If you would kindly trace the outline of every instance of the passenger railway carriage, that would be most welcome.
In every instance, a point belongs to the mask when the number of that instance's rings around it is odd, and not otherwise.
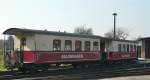
[[[44,30],[35,30],[27,29],[11,28],[7,30],[2,34],[9,35],[10,35],[8,39],[6,40],[5,41],[5,63],[6,67],[16,67],[24,71],[24,70],[43,69],[48,69],[49,64],[71,64],[76,67],[81,65],[83,66],[91,64],[101,64],[101,62],[110,61],[116,61],[133,60],[137,59],[136,48],[137,50],[137,42],[133,41],[121,40],[114,40],[105,38],[100,36],[90,35],[82,35],[70,33],[62,32],[55,32]]]
[[[137,46],[137,41],[122,40],[109,40],[111,41],[107,41],[106,45],[106,49],[107,55],[106,59],[110,61],[122,61],[120,60],[126,61],[130,61],[138,59],[137,58],[137,50],[138,44]]]

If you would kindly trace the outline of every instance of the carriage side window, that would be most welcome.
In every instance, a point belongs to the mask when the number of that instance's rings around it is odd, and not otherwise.
[[[127,52],[129,52],[129,44],[127,44]]]
[[[136,45],[134,45],[134,46],[134,50],[136,53],[137,49]]]
[[[90,51],[90,49],[91,45],[89,44],[91,44],[90,41],[85,41],[85,51]]]
[[[65,49],[63,50],[68,51],[72,51],[72,41],[70,40],[65,40]]]
[[[59,40],[55,39],[54,41],[53,39],[53,51],[60,51],[61,49],[61,40]]]
[[[98,45],[99,47],[98,42],[94,41],[96,42],[93,42],[93,51],[98,51]]]
[[[123,52],[126,52],[126,47],[124,43],[123,46]]]
[[[26,45],[26,38],[24,36],[21,40],[21,45],[24,46]]]
[[[118,44],[118,51],[121,52],[121,44]]]
[[[133,45],[130,45],[130,52],[133,52]]]
[[[82,49],[81,41],[75,41],[75,51],[81,51]]]

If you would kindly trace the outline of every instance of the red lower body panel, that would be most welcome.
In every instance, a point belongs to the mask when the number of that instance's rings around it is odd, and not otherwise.
[[[136,52],[109,52],[107,56],[107,59],[110,60],[116,60],[129,59],[136,59],[137,57],[137,56]]]
[[[100,53],[98,52],[56,52],[40,51],[36,52],[32,51],[26,51],[22,54],[24,54],[24,58],[23,56],[24,60],[23,58],[24,62],[28,63],[26,62],[31,63],[29,62],[34,63],[55,63],[59,62],[57,63],[62,62],[69,62],[84,61],[89,61],[96,60],[100,60]]]
[[[35,53],[36,52],[30,51],[23,51],[23,62],[26,63],[34,63],[36,61],[36,57],[34,56],[36,56]]]

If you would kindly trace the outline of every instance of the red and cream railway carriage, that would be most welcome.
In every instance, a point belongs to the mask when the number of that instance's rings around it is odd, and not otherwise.
[[[11,28],[2,33],[5,34],[12,35],[14,46],[12,50],[14,51],[11,54],[16,57],[13,61],[16,61],[17,64],[22,64],[22,66],[20,67],[26,68],[30,68],[34,66],[39,67],[44,67],[44,68],[48,66],[48,64],[54,63],[58,64],[63,63],[70,63],[74,65],[80,64],[84,62],[89,62],[96,61],[100,60],[100,43],[101,37],[99,36],[82,35],[69,33],[63,32],[55,32],[49,31],[43,30],[45,31],[40,30],[22,29],[15,28]]]
[[[96,64],[94,63],[103,64],[100,62],[109,61],[132,60],[133,60],[137,58],[136,49],[136,42],[134,41],[120,40],[114,40],[105,38],[100,36],[90,35],[83,35],[70,33],[62,32],[56,32],[44,30],[21,29],[18,28],[11,28],[6,30],[3,34],[7,35],[11,35],[5,43],[6,45],[6,43],[10,46],[5,46],[5,65],[9,67],[9,66],[13,66],[18,68],[22,70],[46,69],[48,69],[49,64],[62,64],[68,63],[66,64],[71,64],[74,66],[84,66],[90,64]],[[11,42],[12,48],[7,48],[11,46],[10,45]]]
[[[125,40],[109,40],[108,42],[108,39],[106,45],[107,49],[106,47],[107,56],[106,59],[110,61],[125,61],[136,60],[137,58],[137,48],[138,44],[137,46],[138,42],[137,41]]]

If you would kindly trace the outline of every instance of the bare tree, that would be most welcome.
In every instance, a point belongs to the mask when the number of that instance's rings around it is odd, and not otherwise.
[[[74,33],[78,34],[82,34],[93,35],[93,31],[92,28],[87,28],[84,26],[79,26],[81,27],[77,27],[74,29]]]
[[[136,39],[134,40],[138,40],[142,39],[141,35],[138,35]]]
[[[123,40],[125,40],[129,35],[129,33],[127,29],[119,27],[119,28],[116,29],[116,39]],[[113,40],[114,36],[114,33],[112,28],[109,32],[105,33],[105,37],[112,38]]]

